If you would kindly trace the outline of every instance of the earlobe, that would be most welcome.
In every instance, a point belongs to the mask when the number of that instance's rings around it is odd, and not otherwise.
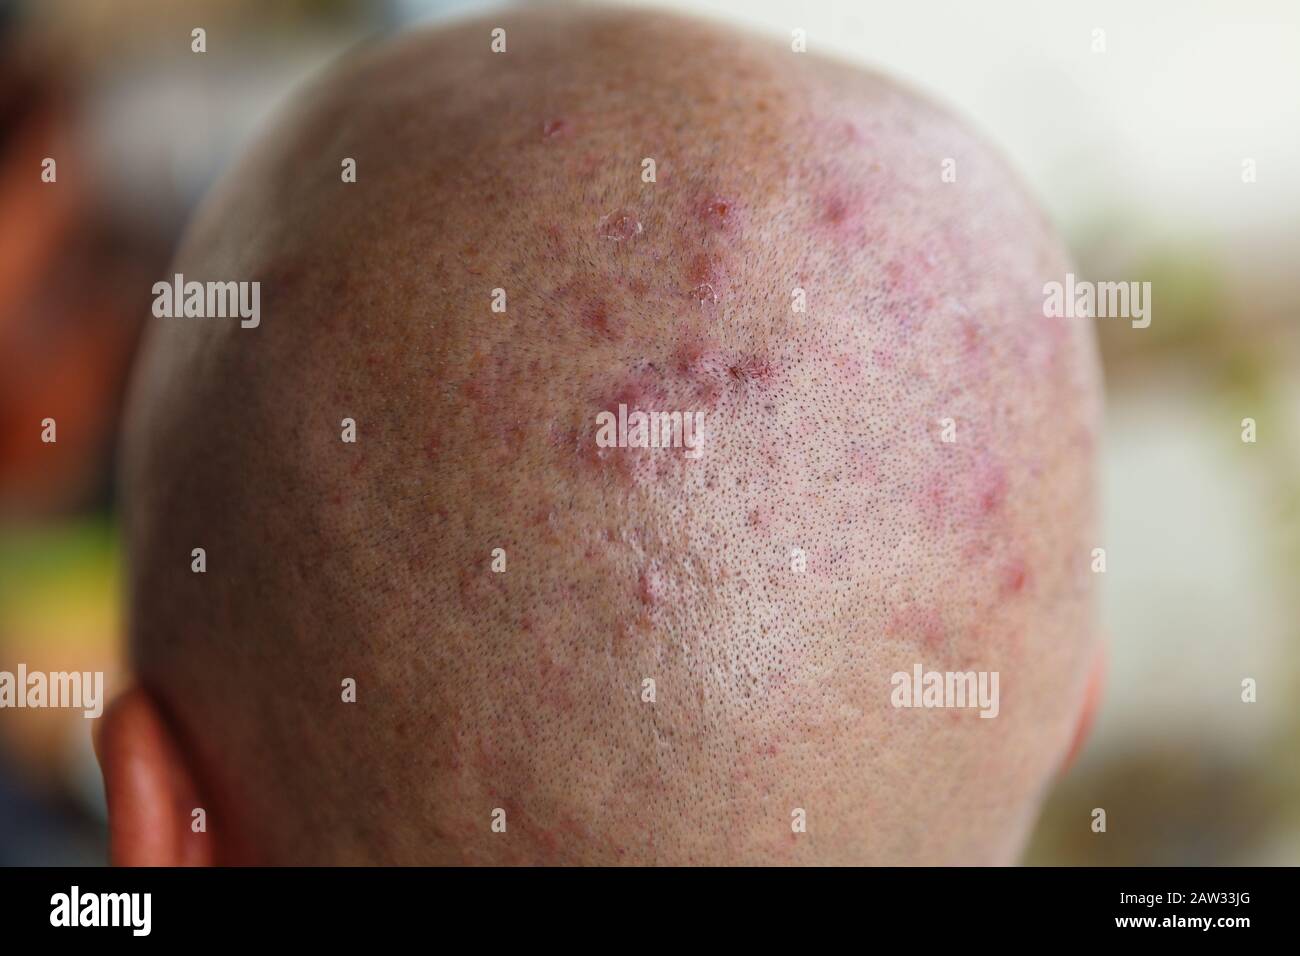
[[[115,700],[101,720],[95,736],[95,747],[102,771],[109,814],[110,864],[117,866],[186,866],[213,864],[212,841],[204,823],[203,832],[195,832],[194,810],[204,806],[199,789],[185,756],[153,698],[143,688],[134,687]]]

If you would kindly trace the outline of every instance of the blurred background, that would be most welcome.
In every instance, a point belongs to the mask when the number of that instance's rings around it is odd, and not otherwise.
[[[1300,259],[1300,6],[1289,0],[1127,2],[695,0],[664,4],[765,31],[788,43],[792,28],[806,29],[809,51],[838,53],[903,79],[964,114],[1009,156],[1069,238],[1084,278],[1152,281],[1155,319],[1146,330],[1120,320],[1098,322],[1108,383],[1102,613],[1110,644],[1110,673],[1096,728],[1078,762],[1053,790],[1026,859],[1037,864],[1300,864]],[[296,85],[355,42],[417,22],[505,5],[431,0],[0,0],[0,670],[104,670],[110,696],[123,682],[121,571],[113,485],[115,432],[132,351],[179,232],[202,193]],[[0,864],[101,864],[106,857],[103,800],[86,720],[75,710],[0,711]],[[1090,831],[1093,807],[1107,809],[1107,837]],[[57,158],[57,185],[40,181],[43,158]],[[207,30],[207,53],[190,53],[192,28]],[[1242,418],[1257,421],[1258,442],[1241,442]],[[57,444],[40,441],[44,418],[57,420]],[[1258,702],[1242,703],[1242,679],[1258,682]]]

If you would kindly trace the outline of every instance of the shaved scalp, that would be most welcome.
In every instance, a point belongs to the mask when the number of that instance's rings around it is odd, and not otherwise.
[[[878,76],[715,25],[652,13],[563,10],[495,15],[360,52],[304,95],[202,206],[173,267],[188,280],[261,282],[261,325],[221,319],[155,319],[135,384],[126,443],[133,651],[141,680],[163,701],[212,797],[209,822],[229,859],[287,863],[1001,863],[1014,861],[1075,730],[1094,644],[1090,562],[1099,376],[1087,325],[1043,316],[1042,287],[1069,270],[1062,246],[1000,158],[947,113]],[[927,670],[1000,674],[999,713],[893,706],[891,674]],[[704,412],[698,457],[681,448],[602,447],[597,416],[620,409]],[[491,29],[506,29],[507,53],[491,52]],[[196,547],[206,549],[206,573],[190,569]]]

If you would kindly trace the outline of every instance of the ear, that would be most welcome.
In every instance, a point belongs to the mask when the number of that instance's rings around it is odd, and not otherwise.
[[[103,776],[109,814],[110,864],[117,866],[210,866],[214,860],[212,839],[208,832],[193,832],[193,809],[205,806],[185,756],[153,698],[141,687],[133,687],[114,701],[100,721],[94,741]]]
[[[1062,775],[1069,770],[1088,739],[1093,726],[1103,693],[1107,663],[1106,640],[1098,640],[1094,651],[1082,705],[1071,744],[1061,768]]]

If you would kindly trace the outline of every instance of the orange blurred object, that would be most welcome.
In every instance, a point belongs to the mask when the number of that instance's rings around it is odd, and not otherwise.
[[[0,513],[52,511],[76,503],[103,481],[128,363],[145,311],[151,261],[131,254],[131,244],[114,237],[112,224],[97,211],[91,174],[79,154],[67,99],[51,84],[18,76],[0,76],[0,250]],[[42,441],[45,419],[55,420],[55,442]],[[55,160],[54,181],[43,181],[46,158]]]

